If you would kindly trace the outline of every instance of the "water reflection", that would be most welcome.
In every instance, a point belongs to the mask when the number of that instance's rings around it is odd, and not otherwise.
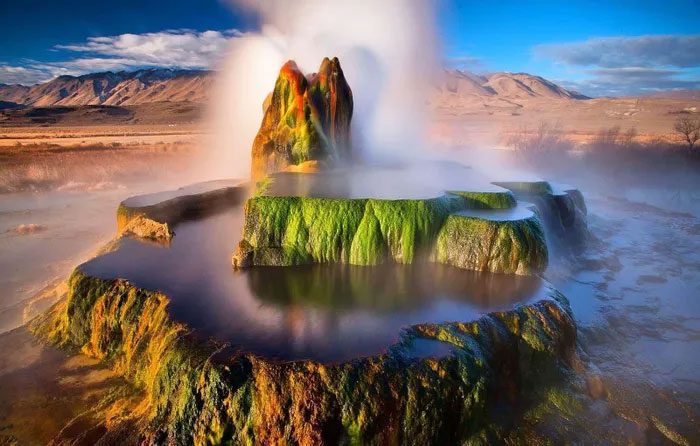
[[[170,311],[174,317],[197,329],[200,333],[230,342],[236,348],[283,360],[304,359],[333,362],[380,353],[397,341],[403,328],[421,322],[469,321],[488,311],[509,308],[516,303],[541,298],[544,292],[542,282],[536,278],[476,273],[438,264],[395,265],[389,264],[373,267],[338,265],[311,265],[286,268],[256,268],[246,271],[233,271],[230,265],[230,255],[241,233],[242,210],[238,208],[198,220],[185,222],[175,227],[176,236],[168,247],[145,244],[133,239],[124,239],[117,250],[92,260],[80,267],[88,274],[106,278],[125,278],[144,288],[162,291],[171,297]]]
[[[485,274],[432,263],[422,263],[411,265],[389,263],[373,267],[332,264],[298,266],[286,268],[262,267],[254,268],[246,272],[249,287],[258,299],[267,304],[282,306],[300,306],[343,311],[355,309],[364,309],[375,312],[389,312],[406,311],[424,307],[432,301],[449,300],[467,303],[477,309],[488,309],[508,307],[528,296],[536,294],[541,286],[541,280],[534,277]]]

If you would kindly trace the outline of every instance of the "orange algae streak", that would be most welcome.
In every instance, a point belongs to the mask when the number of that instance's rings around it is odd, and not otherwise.
[[[305,77],[294,61],[287,61],[282,67],[269,102],[271,106],[264,107],[265,113],[261,127],[253,143],[251,176],[255,181],[270,173],[285,170],[290,166],[296,166],[309,161],[318,161],[317,166],[325,165],[326,161],[330,162],[349,158],[350,122],[352,115],[352,93],[344,77],[337,58],[324,58],[318,72]]]
[[[288,60],[281,69],[279,76],[287,80],[290,85],[291,90],[294,95],[293,99],[294,103],[293,104],[295,111],[297,122],[303,121],[304,117],[304,96],[307,86],[305,77],[293,60]]]

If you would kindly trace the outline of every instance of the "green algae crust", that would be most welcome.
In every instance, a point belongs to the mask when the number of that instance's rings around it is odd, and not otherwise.
[[[533,182],[501,182],[493,183],[511,191],[517,199],[532,203],[537,209],[547,233],[555,240],[566,240],[565,244],[559,243],[557,247],[566,250],[576,250],[582,247],[583,243],[589,235],[587,223],[587,209],[582,193],[577,189],[566,187],[554,187],[545,181],[535,181]]]
[[[518,192],[530,194],[551,194],[553,191],[552,187],[549,182],[545,181],[507,181],[505,182],[494,182],[493,184],[515,192]]]
[[[546,268],[549,259],[542,227],[536,215],[522,219],[501,221],[487,220],[453,213],[447,219],[438,235],[435,253],[435,259],[440,262],[466,269],[525,275],[540,273]]]
[[[458,215],[459,211],[487,206],[494,208],[510,207],[515,198],[508,191],[492,193],[454,192],[436,198],[391,200],[375,199],[327,198],[295,196],[258,196],[250,198],[245,204],[243,237],[232,258],[233,267],[242,268],[257,266],[285,266],[314,263],[343,263],[355,265],[375,265],[389,261],[408,265],[421,258],[429,259],[466,269],[504,273],[535,274],[542,272],[547,266],[547,245],[536,214],[517,220],[503,220]]]
[[[299,69],[294,61],[288,61],[281,68],[268,104],[264,111],[262,123],[253,143],[251,156],[252,160],[251,175],[254,180],[261,178],[267,174],[276,172],[311,161],[336,161],[350,158],[350,126],[353,110],[353,99],[352,92],[346,81],[338,58],[324,58],[317,73],[307,77]]]
[[[243,235],[244,242],[239,246],[238,265],[243,264],[243,256],[251,256],[251,265],[289,265],[307,263],[339,262],[360,265],[375,265],[389,258],[399,263],[411,263],[421,249],[428,250],[444,221],[450,213],[463,207],[463,200],[455,195],[421,200],[341,199],[305,197],[280,197],[258,196],[246,201]]]
[[[491,313],[475,321],[440,324],[422,324],[408,328],[398,343],[384,354],[332,365],[309,361],[278,362],[231,349],[218,341],[201,338],[187,326],[172,320],[167,310],[168,297],[158,292],[141,289],[122,279],[109,280],[90,277],[76,269],[70,279],[68,297],[32,323],[33,332],[51,343],[99,358],[144,392],[144,400],[129,433],[140,443],[196,444],[450,444],[496,440],[490,413],[501,398],[518,398],[533,386],[548,385],[544,380],[567,371],[575,352],[576,329],[566,299],[551,288],[547,299],[503,312]],[[450,344],[453,348],[448,356],[417,358],[410,356],[411,344],[418,339],[432,339]]]
[[[517,202],[514,196],[510,191],[504,190],[505,191],[491,192],[461,191],[449,191],[449,193],[460,196],[465,199],[465,206],[469,209],[509,209],[517,206]]]

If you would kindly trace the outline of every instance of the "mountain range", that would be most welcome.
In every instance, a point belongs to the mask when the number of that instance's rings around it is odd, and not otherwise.
[[[485,75],[477,75],[472,73],[456,70],[446,70],[442,82],[437,85],[438,90],[444,94],[450,94],[465,97],[470,97],[512,99],[544,98],[549,99],[591,99],[579,93],[571,91],[541,77],[525,73],[511,73],[501,72]]]
[[[564,103],[574,101],[579,102],[590,98],[577,92],[569,90],[548,80],[541,77],[525,73],[514,73],[500,72],[484,75],[480,75],[458,70],[445,70],[435,84],[435,90],[429,101],[434,109],[449,112],[459,110],[472,113],[504,111],[510,113],[515,110],[539,104]]]
[[[12,108],[18,105],[36,107],[57,106],[107,105],[122,106],[137,105],[158,102],[204,102],[213,79],[212,73],[208,71],[161,69],[148,69],[130,72],[107,72],[95,73],[78,76],[60,76],[50,81],[32,86],[0,84],[0,99],[2,108]]]
[[[130,72],[105,72],[74,76],[60,76],[50,81],[32,86],[0,84],[0,108],[63,106],[103,105],[126,106],[160,102],[206,102],[214,76],[211,71],[160,69],[148,69]],[[541,77],[523,73],[497,73],[486,75],[479,75],[456,70],[446,70],[436,81],[434,99],[438,104],[445,101],[477,102],[490,103],[521,101],[531,99],[570,100],[589,99],[581,94],[568,90]]]

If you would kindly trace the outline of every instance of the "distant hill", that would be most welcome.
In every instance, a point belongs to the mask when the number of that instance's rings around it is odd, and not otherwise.
[[[0,110],[9,110],[20,109],[24,107],[23,105],[12,102],[0,100]]]
[[[80,76],[60,76],[50,81],[32,86],[0,84],[0,101],[33,107],[99,105],[126,106],[168,101],[173,102],[204,102],[213,78],[212,73],[208,71],[161,69],[148,69],[131,72],[107,72],[88,74]]]
[[[432,101],[433,105],[444,108],[465,107],[469,108],[480,107],[508,108],[521,107],[530,101],[547,100],[585,100],[590,98],[577,92],[566,89],[541,77],[525,73],[509,73],[501,72],[484,75],[478,75],[457,70],[445,70],[435,86],[435,94]]]
[[[178,102],[157,102],[124,106],[98,105],[53,106],[41,107],[10,107],[0,110],[0,128],[4,127],[59,126],[66,127],[90,125],[158,125],[165,124],[174,126],[179,125],[197,123],[201,118],[203,107],[202,103],[180,101]]]

